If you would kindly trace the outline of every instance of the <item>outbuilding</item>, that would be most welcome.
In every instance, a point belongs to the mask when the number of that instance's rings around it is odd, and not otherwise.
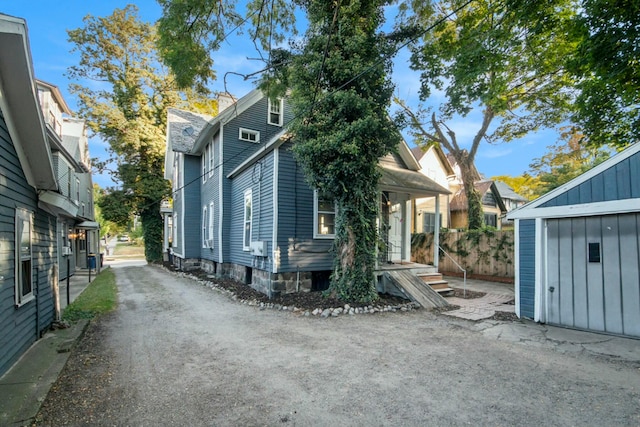
[[[532,319],[538,322],[640,338],[640,143],[636,143],[580,176],[534,201],[508,214],[508,218],[515,220],[515,275],[516,313],[519,317]]]

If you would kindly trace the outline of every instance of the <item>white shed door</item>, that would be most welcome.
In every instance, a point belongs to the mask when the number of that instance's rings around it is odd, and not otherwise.
[[[548,323],[590,330],[640,337],[640,213],[547,220],[546,282]]]

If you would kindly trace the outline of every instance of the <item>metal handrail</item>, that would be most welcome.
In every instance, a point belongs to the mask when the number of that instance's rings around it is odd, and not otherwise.
[[[439,250],[440,250],[463,272],[463,298],[466,298],[466,270],[460,266],[461,265],[457,263],[454,258],[449,255],[442,247],[438,245]]]

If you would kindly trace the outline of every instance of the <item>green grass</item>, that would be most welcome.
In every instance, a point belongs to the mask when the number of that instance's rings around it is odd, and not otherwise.
[[[78,298],[65,308],[62,318],[64,321],[74,322],[80,319],[90,319],[105,313],[112,311],[116,308],[117,300],[117,289],[115,280],[115,276],[111,268],[108,268],[103,270],[85,290],[80,294]]]
[[[144,258],[144,245],[136,245],[132,243],[128,243],[118,242],[114,249],[112,248],[112,256],[133,257],[139,257]]]

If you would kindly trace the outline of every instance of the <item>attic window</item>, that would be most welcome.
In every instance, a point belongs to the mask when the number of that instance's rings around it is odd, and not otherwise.
[[[282,112],[283,108],[283,99],[269,99],[269,109],[268,124],[279,126],[283,126],[283,116]]]
[[[495,207],[497,206],[496,200],[492,192],[487,192],[482,199],[482,204],[486,206],[490,206]]]
[[[245,141],[251,142],[254,143],[258,143],[260,139],[260,135],[259,131],[251,130],[243,128],[239,128],[239,139]]]

